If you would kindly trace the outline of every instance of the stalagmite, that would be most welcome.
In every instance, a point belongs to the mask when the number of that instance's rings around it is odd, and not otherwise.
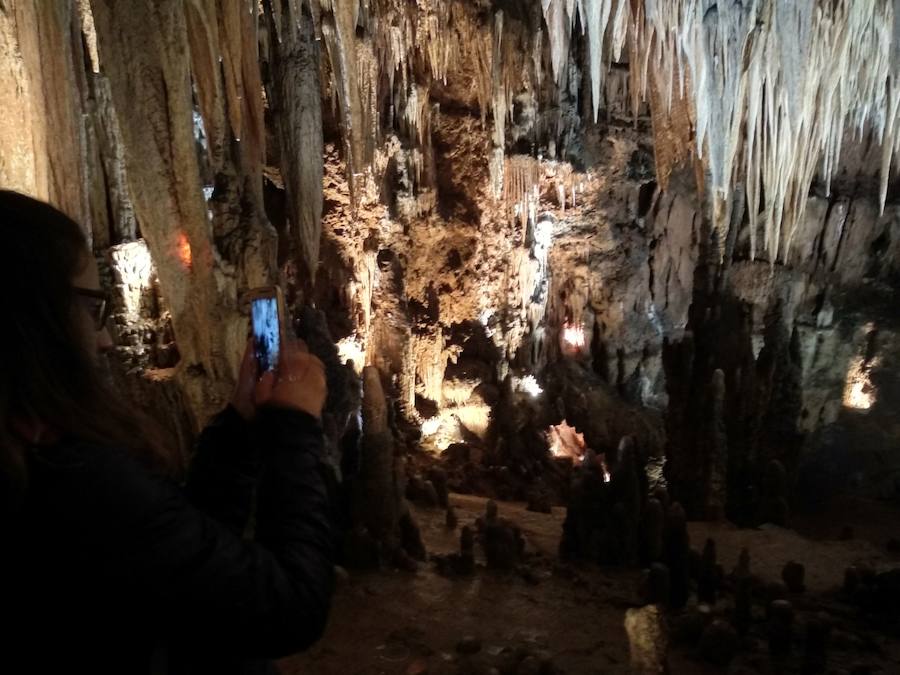
[[[626,610],[624,623],[629,642],[630,662],[630,671],[636,675],[661,675],[668,672],[667,654],[669,638],[667,624],[661,606],[655,604]]]
[[[726,396],[724,372],[718,368],[714,373],[708,389],[709,401],[708,405],[707,432],[704,438],[704,444],[706,448],[707,478],[705,503],[706,517],[714,521],[723,518],[727,496],[728,451],[725,412],[724,408]]]
[[[649,498],[641,515],[640,531],[641,543],[641,558],[644,563],[654,563],[662,558],[663,552],[663,532],[665,521],[665,510],[659,499]],[[668,595],[661,602],[668,602]]]
[[[399,513],[394,497],[394,446],[392,434],[388,426],[386,402],[377,368],[370,366],[363,369],[363,392],[362,409],[363,427],[359,489],[355,506],[355,520],[364,524],[368,532],[380,546],[381,554],[389,558],[399,545]]]
[[[671,608],[676,609],[684,608],[689,596],[689,558],[690,546],[685,511],[679,503],[675,502],[670,507],[666,517],[664,532],[664,551],[665,561],[670,571],[671,591],[669,602]]]

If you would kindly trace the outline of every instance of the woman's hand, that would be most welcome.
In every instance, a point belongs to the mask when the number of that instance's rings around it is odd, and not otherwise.
[[[258,378],[257,369],[257,362],[254,352],[253,339],[249,338],[247,343],[240,367],[236,386],[230,401],[232,406],[244,420],[250,421],[255,415],[254,393]]]
[[[254,392],[255,407],[270,405],[298,410],[319,418],[323,409],[327,394],[327,389],[324,365],[318,358],[309,353],[305,343],[301,339],[283,344],[276,373],[266,372],[256,384]]]

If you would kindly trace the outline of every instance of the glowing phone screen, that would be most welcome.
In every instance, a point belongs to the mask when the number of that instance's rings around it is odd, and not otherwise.
[[[255,353],[259,366],[260,373],[276,369],[280,348],[280,340],[279,321],[277,301],[275,297],[253,299],[251,313]]]

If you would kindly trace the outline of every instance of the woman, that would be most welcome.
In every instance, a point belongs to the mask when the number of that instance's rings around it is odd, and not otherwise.
[[[0,647],[0,672],[249,672],[265,660],[301,650],[321,636],[334,583],[326,488],[318,466],[323,437],[318,423],[326,393],[323,365],[299,344],[285,346],[277,376],[268,373],[258,383],[251,349],[246,351],[232,404],[202,433],[183,490],[174,482],[179,462],[163,449],[134,412],[106,386],[97,366],[100,353],[112,345],[105,328],[108,305],[99,286],[97,269],[78,224],[48,205],[12,192],[0,191],[0,291],[4,316],[0,340],[4,361],[0,376],[0,523],[3,529],[1,606],[6,614]],[[252,500],[256,503],[254,542],[244,538]]]

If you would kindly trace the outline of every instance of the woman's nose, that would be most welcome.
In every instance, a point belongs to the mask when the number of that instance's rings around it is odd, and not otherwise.
[[[114,346],[111,336],[106,326],[96,333],[96,344],[98,353],[105,353],[111,350]]]

